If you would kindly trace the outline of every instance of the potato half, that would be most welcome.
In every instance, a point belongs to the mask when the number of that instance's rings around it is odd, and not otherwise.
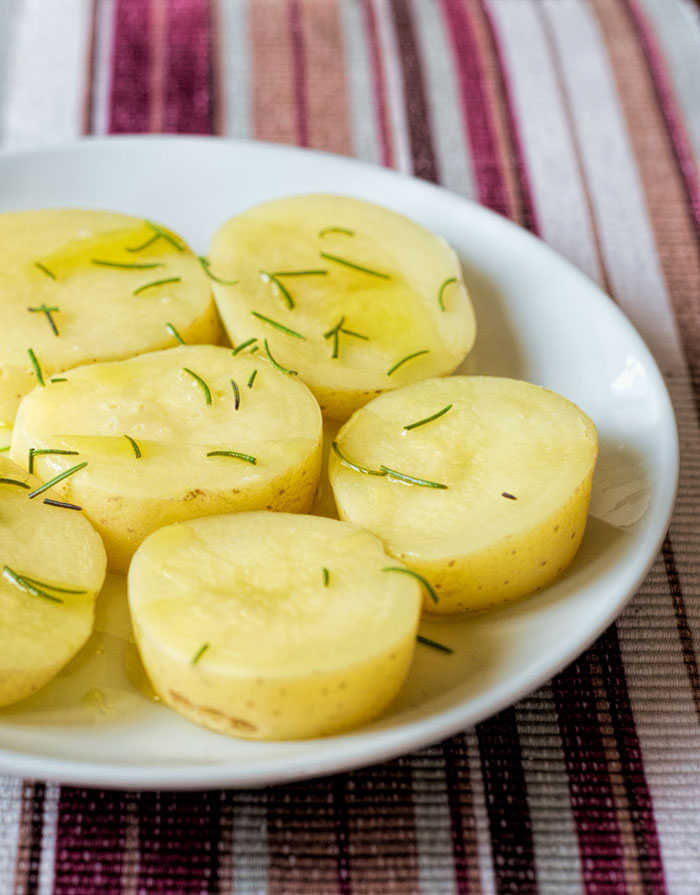
[[[213,272],[234,284],[212,283],[222,320],[234,344],[256,337],[261,347],[265,338],[275,358],[284,366],[295,370],[312,390],[326,415],[343,420],[375,395],[413,381],[453,372],[471,348],[476,334],[473,310],[462,280],[459,260],[444,240],[403,216],[365,201],[337,195],[308,195],[267,201],[227,221],[215,235],[208,254]],[[296,334],[285,333],[276,323]]]
[[[259,356],[233,356],[229,348],[202,345],[181,347],[143,355],[124,361],[80,367],[65,373],[64,381],[37,388],[23,399],[14,428],[11,455],[18,462],[28,465],[30,448],[39,451],[33,458],[34,471],[46,480],[87,460],[88,465],[56,485],[51,491],[82,506],[105,542],[111,568],[125,571],[136,547],[149,533],[164,524],[204,515],[254,509],[305,512],[312,505],[320,467],[322,424],[319,408],[310,391],[294,377],[281,372]],[[68,451],[73,453],[45,453],[41,451]]]
[[[389,553],[423,575],[434,590],[436,600],[426,593],[425,608],[438,613],[451,613],[493,606],[535,592],[557,576],[573,559],[585,529],[598,441],[593,423],[578,407],[556,393],[524,382],[502,378],[457,376],[414,384],[378,398],[356,413],[338,433],[336,450],[330,458],[329,473],[340,517],[379,535]]]
[[[244,738],[271,739],[307,738],[340,732],[371,720],[393,699],[405,679],[413,654],[421,604],[420,587],[411,575],[397,574],[379,539],[346,523],[318,517],[270,513],[247,513],[200,519],[165,527],[151,535],[137,551],[128,575],[129,601],[136,638],[147,672],[162,700],[190,719],[216,731]]]
[[[100,211],[63,209],[0,213],[0,307],[3,330],[12,336],[0,341],[0,426],[11,426],[21,397],[37,384],[37,375],[29,353],[30,348],[44,378],[81,364],[118,359],[177,344],[169,323],[186,342],[218,342],[220,327],[208,279],[199,261],[176,235],[158,225],[124,215]]]
[[[96,596],[104,582],[106,563],[105,551],[99,536],[80,512],[43,503],[44,495],[28,496],[42,482],[0,454],[0,707],[27,697],[49,681],[82,647],[92,631]]]

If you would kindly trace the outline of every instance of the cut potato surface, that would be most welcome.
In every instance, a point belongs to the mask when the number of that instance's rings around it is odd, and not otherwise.
[[[404,681],[412,658],[421,604],[420,588],[413,576],[383,571],[393,564],[377,538],[345,523],[325,518],[263,512],[211,517],[175,524],[154,532],[137,551],[128,574],[129,600],[135,634],[145,667],[161,699],[187,717],[214,730],[239,737],[265,739],[307,738],[340,732],[371,720],[391,701]]]
[[[232,354],[229,348],[199,345],[185,346],[139,356],[125,361],[85,366],[64,373],[64,381],[31,391],[21,403],[13,433],[11,456],[28,467],[30,449],[38,451],[31,460],[35,471],[45,481],[82,463],[88,463],[52,488],[52,493],[80,505],[104,539],[111,567],[124,572],[136,547],[152,530],[174,521],[210,514],[256,509],[307,512],[313,501],[320,467],[322,424],[320,411],[312,394],[297,378],[280,372],[263,358]]]
[[[390,553],[424,576],[432,586],[438,602],[426,595],[426,608],[443,614],[490,607],[534,592],[562,572],[575,555],[584,532],[598,443],[593,423],[580,409],[558,394],[527,383],[503,378],[458,376],[425,381],[379,397],[357,412],[338,433],[336,451],[330,458],[329,473],[340,517],[379,535]]]
[[[8,705],[30,695],[50,680],[74,656],[89,637],[93,624],[95,599],[104,581],[106,564],[105,550],[99,537],[82,513],[45,504],[41,495],[30,499],[30,492],[41,485],[40,481],[0,453],[0,706]]]
[[[420,379],[452,372],[471,349],[475,335],[474,312],[462,281],[459,261],[445,241],[402,215],[358,199],[333,195],[309,195],[267,201],[229,220],[216,232],[208,258],[218,278],[233,283],[212,282],[223,323],[235,345],[255,337],[262,349],[265,338],[275,359],[286,368],[294,369],[315,394],[325,414],[342,420],[377,394]]]
[[[53,374],[82,364],[119,359],[178,344],[169,323],[185,342],[217,342],[221,332],[208,278],[198,260],[176,235],[158,225],[124,215],[99,211],[64,209],[0,213],[0,288],[3,331],[12,335],[0,343],[0,426],[11,426],[21,397],[36,385],[38,375],[48,380]],[[31,350],[38,366],[38,373],[29,354]]]

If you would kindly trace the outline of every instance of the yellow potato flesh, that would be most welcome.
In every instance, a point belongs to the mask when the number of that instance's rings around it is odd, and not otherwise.
[[[371,720],[390,702],[404,681],[413,653],[421,602],[419,586],[411,576],[382,570],[393,564],[376,537],[333,519],[272,513],[247,513],[200,519],[163,528],[151,535],[137,551],[128,574],[129,599],[135,635],[146,668],[161,699],[190,719],[218,731],[240,737],[266,739],[304,738],[336,733]]]
[[[524,596],[540,588],[563,570],[574,557],[584,531],[597,448],[596,430],[588,417],[562,396],[527,383],[488,377],[451,377],[429,380],[377,398],[353,416],[340,431],[337,441],[341,454],[353,463],[378,471],[383,466],[448,488],[408,484],[392,476],[371,476],[350,469],[331,454],[329,473],[340,517],[379,535],[389,552],[426,577],[432,584],[440,601],[436,604],[426,598],[426,609],[444,614],[487,607]],[[429,423],[409,430],[403,428],[433,415],[451,404],[451,410]]]
[[[93,623],[95,598],[103,583],[106,563],[105,552],[99,537],[80,512],[43,504],[42,495],[29,500],[29,490],[2,479],[24,482],[34,490],[41,482],[0,454],[0,706],[13,703],[31,694],[53,677],[75,654],[89,637]],[[36,587],[53,599],[31,593],[12,577],[12,573],[39,582]],[[68,593],[66,589],[81,592]]]
[[[304,512],[312,505],[320,466],[322,423],[317,403],[307,388],[263,359],[241,355],[233,357],[229,349],[212,346],[187,346],[144,355],[125,361],[77,368],[65,373],[66,381],[35,389],[22,401],[13,434],[12,458],[27,466],[29,448],[77,451],[72,455],[35,455],[34,471],[45,480],[86,460],[88,466],[55,486],[51,492],[78,503],[103,537],[112,568],[125,571],[135,548],[152,530],[176,520],[256,508]],[[206,456],[216,450],[238,452],[256,460],[255,464],[230,456]],[[187,370],[197,374],[210,391],[211,404],[207,404],[205,388]],[[139,458],[126,436],[133,438],[140,452]],[[238,410],[232,380],[238,386]]]
[[[269,201],[227,221],[214,237],[209,256],[218,277],[238,281],[236,286],[213,284],[217,305],[230,338],[237,344],[252,337],[267,339],[275,358],[287,368],[295,369],[315,394],[325,415],[343,420],[374,395],[423,378],[453,372],[471,348],[475,337],[475,321],[457,258],[446,242],[403,216],[366,202],[342,196],[311,195]],[[255,311],[303,335],[304,339],[292,338],[251,314]],[[323,257],[322,253],[363,266],[374,274]],[[408,355],[424,351],[390,373],[391,368]],[[332,330],[342,320],[337,345]],[[297,276],[299,271],[322,271]]]
[[[82,364],[118,359],[177,344],[165,325],[171,323],[187,343],[218,342],[220,326],[207,277],[197,259],[178,237],[163,230],[182,250],[162,236],[140,251],[130,252],[128,248],[139,248],[155,236],[154,228],[142,220],[108,212],[63,209],[0,214],[0,303],[4,330],[13,335],[0,343],[0,426],[11,426],[20,399],[38,383],[27,349],[33,349],[44,377]],[[149,266],[144,268],[120,268],[94,264],[95,260]],[[138,288],[163,279],[179,280],[154,286],[134,296]],[[59,335],[54,334],[48,314],[40,310],[44,306],[49,309]]]

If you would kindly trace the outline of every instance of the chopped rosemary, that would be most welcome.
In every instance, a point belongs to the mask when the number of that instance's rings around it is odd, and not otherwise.
[[[255,336],[243,342],[239,345],[233,349],[232,353],[234,357],[235,356],[258,340]]]
[[[126,433],[124,436],[130,444],[133,450],[134,454],[136,458],[141,458],[142,454],[139,446],[133,438]]]
[[[175,338],[177,342],[181,345],[185,345],[185,342],[173,324],[168,322],[165,326],[167,332]]]
[[[0,453],[9,451],[11,446],[9,444],[1,447],[0,448]]]
[[[306,340],[306,336],[299,333],[255,311],[251,311],[251,314],[255,317],[271,325],[281,331],[287,334],[302,340]]]
[[[44,302],[42,305],[38,307],[28,307],[27,310],[31,312],[40,312],[44,313],[55,335],[58,336],[59,334],[56,324],[51,313],[57,312],[61,309],[55,306],[47,306]]]
[[[30,447],[28,451],[28,470],[29,474],[34,474],[34,459],[36,455],[79,455],[78,451],[62,449],[38,449]]]
[[[453,404],[448,404],[438,412],[428,417],[403,427],[404,431],[408,431],[417,428],[435,420],[442,416],[452,408]]]
[[[420,643],[442,652],[450,654],[453,654],[454,650],[447,646],[431,639],[421,635],[417,635],[416,639],[418,643]]]
[[[184,372],[188,373],[197,383],[203,391],[206,404],[211,406],[212,402],[211,392],[205,381],[197,374],[189,368],[182,368]]]
[[[54,377],[49,380],[50,383],[64,382],[69,380],[63,377]]]
[[[193,656],[191,660],[191,665],[196,665],[207,651],[210,647],[209,643],[205,641],[199,648]]]
[[[385,572],[391,571],[409,575],[417,579],[424,587],[433,601],[436,605],[439,601],[439,600],[435,591],[428,581],[420,574],[410,569],[402,567],[386,567],[381,570]]]
[[[264,341],[264,347],[268,358],[275,368],[282,372],[286,373],[290,375],[298,375],[296,371],[286,368],[281,365],[275,360],[270,351],[268,343],[266,339]]]
[[[34,266],[36,267],[48,277],[55,281],[57,279],[54,273],[46,266],[39,262],[34,262]]]
[[[3,568],[3,575],[22,590],[32,595],[44,598],[52,602],[62,603],[65,601],[51,594],[37,586],[28,578],[19,574],[6,565]],[[44,585],[44,587],[50,587],[50,585]],[[51,588],[56,590],[58,588]]]
[[[152,288],[167,284],[181,282],[181,277],[171,277],[153,281],[143,285],[134,290],[132,294],[135,296],[140,294],[143,292]]]
[[[229,450],[217,450],[206,453],[206,457],[219,456],[223,456],[238,459],[253,465],[257,465],[257,459],[251,455]]]
[[[407,362],[411,360],[416,357],[429,353],[429,349],[424,349],[413,353],[403,358],[397,362],[387,371],[386,375],[390,376],[400,367]]]
[[[249,378],[247,384],[248,389],[252,388],[254,382],[257,375],[257,369],[258,368],[254,369]]]
[[[390,275],[368,268],[346,259],[320,251],[320,256],[326,259],[355,270],[383,279],[390,279]]]
[[[59,507],[74,510],[81,511],[83,507],[71,503],[45,498],[42,503],[57,507]]]
[[[138,252],[143,250],[161,238],[168,242],[179,252],[184,252],[184,246],[171,236],[162,227],[147,219],[144,221],[154,232],[153,236],[141,245],[134,247],[127,247],[125,251],[132,252]]]
[[[445,280],[441,285],[439,289],[438,296],[438,302],[442,311],[446,310],[444,305],[443,298],[443,294],[445,289],[451,284],[457,282],[457,277],[452,277]]]
[[[341,233],[347,235],[353,236],[355,235],[354,231],[345,228],[339,227],[329,227],[319,231],[318,236],[322,237],[329,233]]]
[[[369,340],[369,337],[351,330],[341,327],[340,331],[345,334],[367,341]]]
[[[411,484],[445,490],[449,488],[447,485],[440,483],[415,477],[392,469],[383,465],[379,467],[389,478],[393,478],[406,483]]]
[[[328,569],[324,567],[323,566],[322,572],[323,570],[323,583],[324,587],[328,587],[330,579],[330,574]]]
[[[12,478],[6,477],[0,477],[0,484],[13,485],[29,490],[31,486],[23,481]]]
[[[337,444],[334,440],[332,443],[332,448],[342,465],[343,465],[355,471],[374,476],[386,476],[386,471],[373,470],[354,463],[345,457],[341,452]]]
[[[517,500],[517,497],[508,492],[503,491],[501,496],[505,498],[513,500]]]
[[[309,276],[327,275],[328,271],[325,269],[307,269],[309,270],[287,271],[276,271],[270,276],[275,277],[286,277]]]
[[[45,388],[45,383],[42,372],[41,367],[32,348],[28,348],[27,351],[36,377],[40,386]]]
[[[213,274],[210,267],[210,263],[205,256],[197,256],[200,263],[206,275],[215,282],[224,285],[236,285],[239,280],[231,281],[225,280]]]
[[[28,497],[32,499],[55,485],[61,481],[74,474],[88,465],[87,460],[70,468],[59,474],[33,491],[29,493]]]
[[[368,337],[350,330],[343,328],[343,324],[345,321],[345,317],[343,316],[336,325],[325,333],[322,338],[327,339],[333,337],[333,343],[332,358],[337,358],[339,353],[339,335],[341,332],[364,340],[368,340]]]
[[[294,300],[291,294],[282,282],[273,274],[261,270],[260,272],[262,280],[266,283],[271,282],[276,285],[286,302],[289,309],[293,309],[295,306]]]
[[[139,263],[120,262],[103,259],[90,259],[93,265],[121,269],[130,269],[139,270],[152,269],[165,266],[159,262]]]
[[[323,334],[323,338],[327,339],[337,332],[345,321],[345,316],[343,316],[336,325],[329,330]]]
[[[259,350],[259,346],[258,345],[254,345],[251,349],[249,353],[251,356]]]
[[[234,409],[238,410],[240,406],[240,393],[239,388],[235,380],[231,379],[231,383],[234,394],[234,401],[235,399]]]
[[[87,590],[74,588],[63,587],[54,585],[25,575],[21,576],[24,580],[36,585],[61,593],[72,594],[74,595],[87,593]]]

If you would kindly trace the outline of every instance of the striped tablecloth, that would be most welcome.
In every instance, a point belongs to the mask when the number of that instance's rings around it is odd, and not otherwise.
[[[700,687],[697,646],[700,635],[700,443],[698,436],[700,333],[700,11],[690,0],[5,0],[0,4],[0,146],[17,150],[90,134],[160,131],[236,135],[326,149],[415,174],[479,201],[536,232],[607,289],[642,333],[667,377],[678,417],[683,455],[679,501],[663,550],[637,597],[598,643],[546,686],[498,716],[435,746],[388,764],[316,781],[259,790],[176,794],[89,791],[0,776],[0,893],[10,895],[199,895],[203,893],[369,893],[599,895],[700,894]]]

